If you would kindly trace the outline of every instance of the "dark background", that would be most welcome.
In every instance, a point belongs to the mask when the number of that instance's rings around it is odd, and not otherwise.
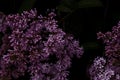
[[[77,40],[79,40],[81,45],[84,47],[84,52],[85,50],[83,57],[80,59],[75,59],[74,57],[72,64],[73,62],[71,69],[70,68],[70,73],[69,80],[89,80],[87,70],[93,59],[97,56],[102,56],[104,52],[104,48],[102,42],[103,41],[97,40],[97,38],[96,33],[100,31],[104,32],[109,31],[110,31],[113,26],[117,24],[120,19],[120,4],[119,0],[0,0],[0,11],[4,13],[5,15],[15,13],[19,13],[25,10],[29,10],[35,8],[38,10],[38,13],[45,14],[47,13],[47,9],[55,9],[55,11],[57,15],[56,19],[57,19],[61,28],[68,33],[73,34]]]

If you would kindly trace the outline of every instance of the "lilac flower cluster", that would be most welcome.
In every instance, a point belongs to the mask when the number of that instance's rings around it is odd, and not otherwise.
[[[107,60],[109,65],[114,67],[115,72],[119,74],[120,76],[120,23],[119,21],[118,25],[113,27],[111,32],[107,32],[104,34],[100,32],[96,35],[98,35],[98,39],[102,39],[104,41],[105,45],[105,55],[108,59]]]
[[[95,59],[93,64],[91,66],[89,70],[90,75],[91,79],[96,80],[120,80],[120,23],[119,21],[118,25],[113,27],[111,32],[107,32],[104,34],[101,32],[97,33],[98,37],[98,39],[102,39],[105,44],[105,55],[106,59],[102,58],[97,58]]]
[[[110,31],[105,33],[106,34],[100,33],[102,32],[97,33],[98,37],[98,39],[102,39],[104,41],[105,45],[105,53],[107,57],[111,58],[115,58],[120,60],[120,23],[119,21],[118,25],[113,27],[111,33]]]
[[[118,73],[120,70],[118,70],[120,67],[116,66],[118,67],[111,65],[109,65],[107,61],[108,60],[102,57],[99,57],[95,58],[92,65],[90,66],[89,71],[88,70],[91,80],[120,80],[120,74]]]
[[[2,45],[0,48],[0,80],[11,80],[15,79],[16,80],[28,74],[30,75],[30,80],[67,80],[67,77],[69,74],[68,68],[69,69],[71,65],[71,58],[74,57],[75,54],[79,59],[83,53],[83,47],[82,49],[79,45],[79,41],[74,40],[73,36],[66,34],[62,29],[58,28],[57,21],[53,18],[56,16],[53,11],[46,16],[42,16],[42,15],[37,16],[37,11],[35,10],[31,10],[29,11],[24,11],[23,13],[19,14],[13,14],[6,16],[5,17],[0,26],[0,32],[2,32],[4,36],[2,38]]]
[[[116,74],[114,72],[110,67],[106,66],[106,62],[107,63],[105,59],[102,57],[98,57],[94,59],[96,60],[93,61],[93,63],[89,69],[90,76],[91,80],[111,80],[111,78]],[[113,79],[112,78],[112,80],[113,80]]]

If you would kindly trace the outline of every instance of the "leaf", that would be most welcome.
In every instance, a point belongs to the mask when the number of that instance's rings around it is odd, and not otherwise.
[[[83,8],[94,7],[101,7],[102,6],[102,2],[101,4],[100,0],[80,0],[78,3],[79,8]]]
[[[99,46],[99,44],[95,42],[88,42],[83,44],[84,49],[88,50],[89,49],[97,49]]]
[[[24,0],[18,12],[20,12],[32,9],[32,8],[34,5],[36,1],[37,0],[29,0],[31,1],[27,0]]]
[[[61,3],[61,5],[69,7],[72,5],[73,0],[62,0]]]
[[[67,12],[68,13],[73,11],[69,8],[65,6],[61,5],[60,4],[57,8],[59,12]]]

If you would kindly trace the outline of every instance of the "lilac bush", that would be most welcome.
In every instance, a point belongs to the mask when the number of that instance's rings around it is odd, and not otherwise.
[[[113,27],[111,33],[110,31],[105,33],[105,34],[100,32],[96,35],[98,35],[98,39],[102,39],[104,41],[105,47],[105,56],[107,57],[108,65],[113,66],[113,67],[118,74],[120,74],[120,23],[119,21],[118,25]]]
[[[106,58],[107,59],[103,58],[96,58],[90,68],[89,71],[91,79],[96,80],[120,80],[120,23],[119,21],[118,25],[113,27],[111,32],[109,31],[105,33],[99,32],[98,34],[97,32],[98,39],[102,39],[105,45],[105,55],[104,55]]]
[[[67,34],[58,27],[57,22],[54,17],[57,15],[53,12],[49,13],[47,16],[37,15],[37,11],[35,10],[31,10],[29,11],[23,11],[23,13],[19,14],[12,14],[5,16],[3,20],[1,20],[0,27],[0,31],[3,35],[2,40],[2,44],[0,48],[0,80],[16,80],[22,78],[20,77],[25,77],[26,74],[28,74],[30,78],[30,80],[67,80],[67,78],[69,74],[69,69],[71,65],[71,59],[75,56],[78,58],[80,58],[83,53],[83,48],[79,46],[79,41],[75,40],[72,35]]]

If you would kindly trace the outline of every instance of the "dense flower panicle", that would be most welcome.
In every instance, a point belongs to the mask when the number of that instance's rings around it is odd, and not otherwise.
[[[108,59],[109,64],[120,67],[120,66],[117,65],[120,65],[120,23],[119,21],[118,25],[113,27],[111,32],[107,32],[104,34],[100,32],[98,34],[98,39],[102,39],[104,41],[105,45],[105,54],[109,60]],[[118,72],[120,72],[119,70]]]
[[[102,57],[96,57],[98,58],[94,58],[96,59],[94,60],[92,65],[91,65],[89,69],[89,73],[91,80],[120,80],[119,76],[120,76],[118,72],[117,74],[117,70],[116,72],[115,67],[114,69],[112,65],[108,65],[106,59],[105,59]]]
[[[106,59],[102,58],[97,58],[95,59],[93,64],[91,66],[89,70],[90,75],[91,79],[96,80],[120,80],[120,23],[119,21],[118,25],[113,27],[111,32],[109,31],[105,33],[99,32],[98,34],[97,32],[98,39],[102,39],[105,45],[105,53]]]
[[[8,78],[6,80],[19,79],[19,78],[24,76],[27,73],[29,73],[30,77],[31,80],[67,80],[67,76],[69,75],[68,67],[69,69],[71,65],[71,59],[75,54],[79,59],[83,53],[83,47],[82,49],[79,45],[79,41],[74,40],[73,36],[71,36],[65,33],[62,29],[58,28],[57,21],[53,18],[57,15],[53,12],[49,13],[47,17],[40,15],[41,16],[37,16],[37,11],[35,10],[30,10],[29,12],[27,11],[22,12],[24,13],[18,14],[13,14],[6,16],[5,17],[0,26],[0,31],[3,33],[2,42],[3,43],[1,47],[0,48],[0,80],[5,80],[6,77]]]
[[[94,58],[96,59],[94,60],[92,65],[90,66],[89,71],[90,75],[92,78],[96,77],[96,74],[99,73],[103,72],[104,71],[105,63],[106,65],[106,60],[105,59],[101,57],[96,57],[98,58]]]
[[[91,80],[120,80],[120,67],[118,66],[110,65],[108,61],[106,61],[108,60],[102,57],[98,57],[94,59],[93,63],[90,67],[88,71],[90,76]]]
[[[102,39],[106,45],[105,48],[105,52],[107,57],[111,58],[112,57],[120,59],[120,52],[119,54],[120,50],[120,23],[118,23],[118,26],[115,26],[113,27],[111,32],[106,32],[105,34],[101,33],[102,32],[97,33],[98,37],[98,39]]]

